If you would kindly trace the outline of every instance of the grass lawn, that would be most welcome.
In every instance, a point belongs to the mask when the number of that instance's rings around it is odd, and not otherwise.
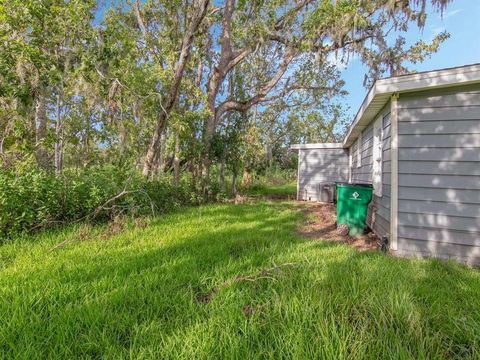
[[[290,196],[291,199],[296,197],[297,188],[296,181],[292,182],[278,185],[254,185],[248,190],[248,194],[254,196],[280,196],[285,197]]]
[[[302,238],[295,231],[304,218],[294,202],[259,202],[254,204],[230,205],[212,205],[186,209],[154,220],[147,226],[128,225],[122,232],[97,228],[71,228],[22,239],[0,246],[0,358],[180,358],[185,359],[208,358],[315,358],[343,359],[430,358],[480,358],[480,272],[451,262],[397,259],[376,253],[361,253],[345,245]],[[66,240],[65,246],[50,250],[54,245]]]

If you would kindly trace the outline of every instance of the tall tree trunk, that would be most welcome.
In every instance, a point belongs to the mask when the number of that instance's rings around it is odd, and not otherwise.
[[[266,160],[267,166],[270,170],[273,164],[273,145],[275,140],[274,139],[274,135],[272,132],[271,128],[267,131],[266,146]]]
[[[173,82],[162,109],[159,114],[156,128],[150,141],[144,161],[143,172],[143,176],[151,176],[155,158],[155,155],[160,145],[161,135],[165,130],[167,125],[170,114],[177,101],[183,75],[190,53],[192,44],[196,34],[202,22],[206,15],[209,2],[209,0],[198,0],[198,5],[195,9],[193,14],[192,19],[184,36],[180,53],[179,58],[176,64],[174,78]]]
[[[222,153],[220,165],[219,182],[220,192],[224,193],[225,191],[225,174],[226,160],[226,156],[225,151]]]
[[[203,163],[204,185],[204,194],[208,194],[209,182],[209,174],[211,162],[209,156],[211,141],[215,132],[216,124],[223,114],[229,111],[240,111],[245,112],[253,106],[267,100],[268,93],[275,87],[287,70],[288,66],[297,54],[297,50],[291,46],[286,46],[283,56],[282,62],[273,76],[259,89],[257,94],[247,100],[238,101],[231,98],[227,99],[220,104],[216,105],[217,96],[221,85],[230,71],[237,65],[243,61],[253,50],[252,46],[243,48],[235,51],[232,46],[232,41],[231,24],[235,6],[235,0],[226,0],[222,18],[222,32],[220,38],[220,45],[221,49],[218,64],[214,68],[207,85],[207,105],[212,115],[208,119],[204,131],[204,146]],[[301,3],[296,8],[301,9],[306,3]]]
[[[154,166],[152,174],[155,173],[159,179],[163,177],[164,173],[165,154],[166,134],[164,131],[160,136],[159,144],[158,149],[155,155],[154,160]]]
[[[82,145],[83,149],[81,157],[79,155],[79,159],[81,159],[82,165],[84,167],[86,167],[89,162],[90,144],[90,137],[91,121],[92,111],[90,111],[89,110],[87,118],[86,116],[85,128],[85,132]]]
[[[190,163],[190,170],[192,178],[191,187],[193,192],[196,193],[197,191],[197,183],[198,173],[197,166],[194,161],[194,159],[192,159]]]
[[[37,162],[40,167],[44,169],[48,169],[48,154],[44,142],[46,134],[47,128],[46,103],[45,95],[43,89],[40,89],[37,93],[35,97],[35,113],[34,117],[35,129],[35,138],[36,156]]]
[[[120,156],[123,158],[125,155],[127,147],[128,131],[127,127],[125,126],[123,114],[123,110],[120,110],[119,129],[119,134],[120,152]]]
[[[204,127],[203,142],[204,144],[202,158],[202,181],[203,193],[205,197],[208,197],[210,186],[210,173],[211,161],[210,156],[212,139],[214,135],[217,121],[215,114],[215,104],[221,82],[215,74],[209,83],[207,93],[207,105],[212,115],[207,118]]]
[[[179,133],[180,132],[176,131],[175,136],[174,157],[173,161],[174,177],[174,185],[177,186],[179,185],[180,169],[180,160],[179,156],[180,148],[180,138]]]
[[[268,140],[267,138],[267,142],[265,146],[266,158],[266,162],[268,170],[269,169],[272,167],[273,161],[272,146],[269,138]]]
[[[13,127],[13,119],[11,118],[7,118],[5,127],[1,135],[0,142],[0,157],[3,157],[4,155],[4,144],[5,140]]]
[[[231,39],[231,23],[235,6],[235,0],[226,0],[222,18],[222,31],[220,39],[220,44],[221,48],[219,61],[217,66],[214,66],[213,72],[208,80],[207,87],[207,105],[211,114],[207,119],[204,128],[204,132],[203,136],[204,146],[202,157],[202,168],[203,190],[204,196],[208,196],[210,183],[210,172],[211,162],[210,158],[211,142],[215,132],[216,123],[218,119],[215,108],[217,96],[221,86],[227,75],[229,70],[233,68],[235,55],[232,48]]]
[[[62,101],[60,93],[58,93],[56,99],[56,124],[55,129],[56,141],[54,147],[54,153],[55,171],[57,175],[61,174],[63,170],[64,151],[63,148],[64,139],[63,128],[63,120],[61,115],[61,111]]]
[[[135,143],[137,147],[137,148],[141,148],[143,137],[144,139],[144,130],[145,132],[144,125],[142,115],[140,109],[141,105],[138,99],[133,105],[133,116],[136,128],[139,129],[137,134]],[[136,163],[138,168],[138,164],[141,164],[143,155],[139,152],[138,154],[137,152]]]
[[[238,174],[237,176],[238,171],[239,170],[235,167],[233,171],[232,178],[232,196],[236,196],[237,194],[237,180]]]
[[[198,178],[201,173],[201,161],[198,155],[195,153],[192,157],[189,165],[192,177],[192,181],[191,186],[194,193],[198,192],[197,186],[197,182]],[[195,86],[199,88],[201,86],[203,75],[203,66],[202,59],[199,59],[197,66],[197,70],[195,80]],[[197,108],[201,101],[197,98],[192,99],[187,101],[188,107],[193,111]],[[196,150],[197,139],[197,135],[195,131],[191,131],[190,142],[191,140],[191,147]],[[206,124],[204,123],[204,129]]]

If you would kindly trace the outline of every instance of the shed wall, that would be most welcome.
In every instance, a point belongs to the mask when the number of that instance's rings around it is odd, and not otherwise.
[[[382,145],[382,187],[383,189],[381,198],[374,194],[367,213],[367,225],[380,237],[389,235],[390,227],[390,136],[390,102],[388,102],[375,118],[381,117],[383,130]],[[351,148],[352,154],[352,166],[351,170],[353,183],[372,183],[373,165],[373,121],[362,131],[362,136],[353,143]],[[358,166],[357,156],[360,149],[362,156],[360,166]],[[361,145],[359,140],[361,138]]]
[[[320,183],[325,182],[348,182],[348,153],[347,149],[337,148],[335,149],[303,149],[299,150],[298,180],[297,198],[301,200],[320,201]]]
[[[352,182],[357,183],[372,183],[373,161],[373,121],[362,131],[362,136],[358,138],[355,142],[352,147],[353,151],[352,156]],[[360,167],[358,161],[358,153],[360,150],[361,156]]]
[[[398,106],[399,175],[398,182],[398,254],[432,256],[444,258],[453,257],[465,262],[480,263],[480,84],[449,89],[418,92],[410,95],[402,94],[399,99]],[[388,183],[390,178],[385,174]]]

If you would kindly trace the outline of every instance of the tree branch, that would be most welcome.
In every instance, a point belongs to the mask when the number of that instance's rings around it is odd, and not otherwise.
[[[282,62],[274,76],[260,88],[257,94],[245,101],[238,101],[230,99],[223,102],[216,108],[215,114],[217,118],[220,118],[224,113],[232,110],[245,111],[252,106],[261,102],[272,100],[274,97],[267,97],[268,93],[275,87],[287,70],[289,65],[297,54],[297,50],[291,47],[287,47],[285,51],[284,57]]]
[[[151,45],[149,40],[149,36],[140,8],[139,0],[135,0],[133,5],[137,20],[139,26],[143,34],[145,41],[146,44],[149,48],[150,53],[157,59],[159,65],[163,70],[163,65],[159,55],[152,45]]]
[[[283,15],[279,17],[275,23],[274,29],[277,31],[283,29],[285,20],[290,13],[296,13],[298,12],[306,6],[314,2],[314,0],[303,0],[305,1],[298,2],[296,6],[289,12],[284,13]]]
[[[144,163],[143,172],[144,176],[150,176],[152,171],[156,153],[160,144],[160,139],[167,125],[169,116],[178,98],[180,87],[185,69],[190,53],[194,38],[198,31],[202,22],[206,15],[209,4],[209,0],[199,0],[195,2],[198,4],[195,10],[192,18],[184,36],[182,42],[180,54],[177,62],[175,66],[173,82],[166,98],[165,104],[162,105],[163,111],[160,112],[157,122],[157,126],[148,147]]]

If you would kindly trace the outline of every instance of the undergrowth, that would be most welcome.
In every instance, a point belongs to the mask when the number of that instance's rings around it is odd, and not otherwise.
[[[60,176],[34,167],[23,171],[0,171],[0,244],[4,240],[23,233],[32,233],[52,227],[62,226],[68,223],[86,220],[99,222],[112,219],[118,215],[144,216],[161,214],[182,206],[202,203],[205,199],[193,190],[188,179],[183,179],[178,186],[173,186],[170,178],[165,177],[160,180],[145,179],[140,173],[111,166],[101,166],[80,170],[67,169]]]

